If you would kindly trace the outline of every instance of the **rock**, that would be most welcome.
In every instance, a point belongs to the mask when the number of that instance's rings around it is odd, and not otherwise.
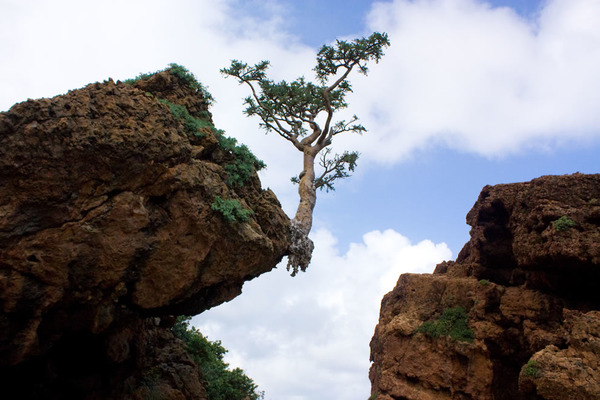
[[[131,85],[110,80],[90,85],[51,99],[27,100],[0,114],[0,374],[4,388],[13,387],[21,398],[66,398],[84,388],[88,398],[147,398],[153,394],[140,392],[140,385],[151,391],[156,387],[167,398],[203,398],[196,367],[170,333],[174,315],[194,315],[238,296],[244,282],[273,269],[287,252],[289,222],[272,191],[262,189],[255,173],[242,186],[228,185],[226,166],[236,161],[233,154],[219,145],[203,94],[168,70]],[[247,222],[227,223],[220,212],[210,208],[216,197],[235,200],[254,214]],[[190,116],[205,124],[191,134],[183,119],[174,115],[159,97],[187,107]]]
[[[371,369],[372,397],[379,400],[470,399],[519,400],[600,399],[600,377],[597,372],[600,361],[600,300],[596,287],[600,274],[600,175],[575,174],[568,176],[546,176],[529,182],[485,187],[466,219],[472,228],[470,241],[465,245],[455,262],[445,262],[437,266],[434,274],[402,274],[394,290],[386,295],[382,302],[379,322],[371,343]],[[473,342],[457,340],[448,335],[436,336],[422,327],[425,321],[437,321],[445,311],[457,307],[463,308],[468,318],[468,327],[474,336]]]

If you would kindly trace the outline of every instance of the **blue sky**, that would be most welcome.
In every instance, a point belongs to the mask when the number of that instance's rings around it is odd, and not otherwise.
[[[264,186],[274,189],[288,214],[294,215],[298,195],[288,179],[300,171],[300,153],[277,137],[267,137],[258,128],[258,121],[242,116],[245,89],[217,72],[235,57],[249,62],[271,59],[273,78],[291,80],[303,75],[310,79],[317,47],[334,39],[365,36],[376,30],[389,32],[392,44],[380,64],[372,66],[369,76],[351,76],[355,92],[349,99],[349,113],[356,113],[369,131],[361,136],[336,137],[335,150],[357,150],[362,154],[355,176],[338,184],[336,192],[319,193],[312,236],[317,246],[309,271],[291,279],[283,266],[247,284],[241,297],[194,318],[194,323],[213,340],[220,339],[229,350],[228,362],[246,370],[272,400],[365,399],[369,396],[369,343],[378,317],[380,297],[392,288],[402,272],[429,273],[441,260],[454,259],[469,237],[465,217],[484,185],[529,180],[545,174],[600,173],[600,3],[596,0],[400,0],[375,2],[354,0],[264,0],[109,0],[102,2],[74,0],[0,0],[0,111],[28,98],[50,97],[105,78],[127,79],[140,73],[162,69],[173,61],[189,68],[209,89],[217,101],[212,110],[216,125],[248,145],[269,167],[260,175]]]

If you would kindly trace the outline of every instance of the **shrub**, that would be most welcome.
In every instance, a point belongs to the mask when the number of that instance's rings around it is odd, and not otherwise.
[[[215,129],[214,132],[220,144],[221,148],[233,156],[233,162],[224,166],[224,168],[228,175],[227,185],[232,186],[242,186],[254,171],[258,171],[266,167],[265,163],[257,158],[249,149],[246,145],[237,145],[237,140],[234,138],[224,136],[224,131]]]
[[[264,398],[264,393],[259,391],[257,386],[252,379],[245,375],[243,370],[239,368],[230,370],[228,364],[224,362],[223,358],[227,351],[222,345],[220,341],[210,341],[195,328],[189,326],[190,317],[179,317],[177,322],[172,329],[174,334],[185,343],[187,352],[200,368],[204,377],[207,394],[207,400],[258,400]]]
[[[191,72],[184,67],[175,63],[170,63],[168,70],[174,75],[185,82],[186,84],[197,91],[201,92],[203,96],[206,103],[210,105],[214,103],[214,98],[200,82],[196,78]]]
[[[205,136],[200,130],[199,128],[212,127],[212,124],[206,120],[201,119],[192,117],[185,106],[175,104],[167,100],[163,99],[159,99],[159,102],[169,107],[170,111],[175,117],[183,122],[184,128],[187,133],[200,137]]]
[[[159,102],[168,106],[172,114],[178,119],[182,121],[186,132],[193,135],[200,137],[204,135],[199,128],[211,128],[217,138],[221,148],[234,157],[233,161],[225,165],[224,168],[228,175],[227,184],[230,186],[243,186],[252,173],[260,170],[266,167],[265,163],[254,156],[247,146],[243,145],[238,145],[236,139],[224,136],[224,131],[215,128],[210,121],[210,117],[209,113],[205,111],[200,113],[200,118],[192,117],[185,106],[175,104],[165,99],[159,99]],[[172,63],[166,70],[183,81],[194,90],[202,92],[204,99],[210,106],[214,101],[212,95],[207,91],[203,85],[196,80],[195,76],[184,67],[180,65]],[[143,73],[132,79],[125,80],[124,83],[133,84],[140,80],[144,80],[148,79],[156,73]]]
[[[212,210],[220,212],[224,220],[231,223],[240,222],[245,222],[254,214],[252,210],[245,209],[237,199],[223,199],[220,197],[216,197],[214,202],[210,205]]]
[[[184,67],[175,63],[171,63],[168,68],[151,73],[141,73],[134,78],[122,81],[127,84],[133,84],[139,81],[146,80],[158,73],[168,70],[170,73],[186,83],[189,87],[193,89],[197,92],[201,92],[206,103],[210,105],[214,103],[214,98],[208,91],[195,77],[191,72]]]
[[[531,360],[530,359],[524,367],[523,370],[524,375],[530,377],[539,377],[541,374],[539,368],[539,364],[535,361]]]
[[[564,231],[574,227],[577,225],[576,222],[566,216],[563,215],[558,219],[552,222],[552,224],[556,231]]]
[[[124,83],[132,85],[133,84],[139,81],[146,80],[150,78],[151,76],[155,74],[156,73],[140,73],[134,78],[127,79],[123,81]]]
[[[462,307],[446,308],[437,320],[424,322],[416,331],[419,332],[424,333],[433,338],[436,338],[440,336],[448,336],[455,340],[459,341],[472,342],[475,337],[474,332],[469,328],[467,315],[465,311]]]

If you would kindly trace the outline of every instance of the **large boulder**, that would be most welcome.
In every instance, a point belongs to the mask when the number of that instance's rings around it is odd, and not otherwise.
[[[0,114],[0,378],[3,387],[21,392],[17,398],[84,398],[120,398],[126,394],[138,398],[156,386],[164,398],[201,398],[202,387],[195,366],[169,332],[177,315],[193,315],[239,296],[243,283],[274,268],[287,252],[289,221],[271,190],[263,190],[255,172],[234,184],[230,178],[231,166],[242,161],[229,140],[213,127],[204,92],[179,73],[170,69],[129,84],[107,80],[49,99],[27,100]],[[218,197],[246,212],[236,222],[224,218],[233,211],[214,205]]]
[[[470,399],[475,400],[588,400],[600,398],[600,376],[597,371],[600,364],[600,298],[597,287],[600,277],[600,175],[575,174],[568,176],[546,176],[529,182],[485,187],[466,219],[472,229],[471,238],[454,262],[445,262],[437,266],[433,274],[403,274],[394,290],[386,295],[382,301],[380,318],[371,343],[372,366],[370,372],[373,398],[384,400]],[[448,319],[448,310],[459,310],[466,318],[467,326],[459,327],[460,318]],[[461,330],[443,329],[444,324]]]

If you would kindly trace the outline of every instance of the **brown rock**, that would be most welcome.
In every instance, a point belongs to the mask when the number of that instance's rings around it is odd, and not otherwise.
[[[525,183],[485,187],[466,219],[472,227],[471,238],[454,262],[445,262],[437,266],[434,274],[402,275],[395,289],[383,298],[380,319],[371,342],[371,371],[372,392],[378,400],[471,399],[517,400],[600,399],[600,377],[597,372],[600,360],[600,302],[596,286],[600,277],[600,176],[576,174],[569,176],[547,176]],[[468,316],[468,326],[475,338],[473,342],[456,340],[450,335],[431,336],[418,330],[425,321],[435,321],[447,308],[462,307]]]
[[[272,192],[262,189],[256,173],[242,186],[228,186],[224,166],[235,161],[234,155],[221,148],[211,129],[207,103],[200,93],[167,71],[132,85],[111,81],[96,83],[51,99],[32,100],[14,105],[9,111],[0,113],[0,374],[3,386],[23,384],[21,398],[43,394],[47,399],[81,386],[100,399],[108,393],[106,383],[124,390],[121,384],[131,376],[129,384],[135,399],[151,396],[135,390],[144,368],[155,368],[156,384],[165,398],[197,398],[199,379],[183,378],[181,369],[195,369],[192,362],[173,348],[179,346],[166,326],[148,325],[149,319],[196,314],[238,296],[244,282],[274,268],[287,251],[289,221]],[[228,223],[211,206],[216,196],[236,200],[255,213],[246,223]],[[206,122],[200,136],[191,134],[158,98],[186,106],[191,115]],[[89,371],[59,360],[65,354],[71,354],[74,363],[80,361],[79,352],[100,365],[96,367],[85,361]],[[158,340],[161,347],[154,349],[149,343]],[[164,356],[163,364],[151,363]],[[65,376],[75,372],[76,378]]]

